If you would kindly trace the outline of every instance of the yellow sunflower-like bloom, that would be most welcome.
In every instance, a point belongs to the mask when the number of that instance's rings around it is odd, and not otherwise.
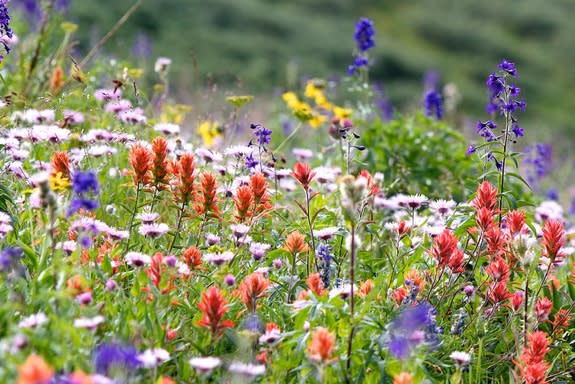
[[[219,123],[211,120],[205,120],[198,125],[197,132],[202,138],[205,147],[209,148],[213,146],[216,138],[221,137],[223,134],[222,128]]]
[[[62,174],[63,173],[59,172],[54,175],[51,175],[49,178],[50,186],[53,191],[56,192],[64,191],[68,189],[71,185],[71,184],[68,178],[62,177]]]

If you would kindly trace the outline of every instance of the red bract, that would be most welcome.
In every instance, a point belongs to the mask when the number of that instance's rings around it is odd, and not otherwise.
[[[69,158],[66,152],[60,151],[55,151],[51,158],[51,175],[55,176],[56,174],[60,173],[61,177],[64,178],[70,179],[70,173]]]
[[[310,274],[306,280],[306,283],[309,289],[315,294],[319,296],[323,295],[325,292],[324,286],[319,273],[312,273],[314,274]]]
[[[492,224],[489,229],[484,233],[487,243],[488,253],[493,257],[503,256],[506,252],[506,248],[507,242],[505,236],[498,226]]]
[[[270,194],[267,191],[267,183],[265,177],[260,173],[256,173],[250,177],[250,185],[254,199],[254,216],[272,208]]]
[[[512,236],[521,232],[525,224],[525,214],[521,211],[514,210],[507,213],[506,218],[506,222],[510,232]]]
[[[543,230],[543,245],[545,249],[547,255],[551,260],[553,262],[557,256],[561,248],[565,243],[565,232],[564,227],[562,222],[558,220],[546,220]]]
[[[482,208],[486,208],[493,211],[497,205],[497,189],[488,181],[483,181],[479,186],[476,193],[476,196],[472,203],[474,207],[478,210]]]
[[[543,297],[543,298],[538,299],[535,306],[535,314],[539,322],[546,321],[548,318],[550,313],[553,306],[553,303],[547,297]]]
[[[313,361],[319,363],[325,363],[329,362],[332,358],[332,354],[334,349],[335,339],[335,335],[327,329],[322,327],[317,327],[312,334],[311,341],[308,347],[307,353],[309,358]]]
[[[523,301],[524,296],[523,292],[519,291],[517,291],[510,297],[512,307],[514,311],[516,311],[520,308]]]
[[[499,303],[509,298],[511,295],[507,290],[507,281],[492,283],[489,286],[489,290],[488,297],[489,301],[495,304]]]
[[[152,163],[152,169],[153,183],[157,188],[161,188],[168,183],[167,179],[168,173],[168,165],[167,156],[168,150],[167,145],[168,147],[167,141],[162,137],[156,137],[152,143],[152,152],[153,156]]]
[[[246,305],[247,309],[251,311],[255,311],[257,304],[257,300],[265,295],[265,292],[269,285],[270,281],[263,277],[262,273],[253,273],[245,278],[240,285],[238,289],[242,302]]]
[[[194,189],[194,182],[195,178],[194,173],[195,169],[194,158],[193,154],[189,153],[185,153],[180,157],[179,161],[174,164],[174,173],[177,177],[176,190],[178,201],[185,204],[192,200]]]
[[[407,290],[403,287],[401,287],[393,291],[391,295],[396,304],[401,305],[403,301],[407,295]]]
[[[219,217],[219,209],[217,205],[217,199],[216,195],[217,191],[217,182],[215,176],[210,173],[202,173],[200,176],[200,190],[198,194],[196,194],[196,200],[195,209],[198,214],[211,216],[215,217]]]
[[[539,331],[535,331],[528,336],[528,345],[523,351],[521,355],[521,360],[526,364],[533,364],[543,362],[545,354],[549,351],[549,341],[545,332]]]
[[[189,247],[184,250],[182,254],[183,261],[187,264],[190,269],[197,269],[202,263],[201,255],[201,251],[198,248],[194,247]]]
[[[514,363],[519,367],[521,379],[527,384],[546,384],[547,382],[545,378],[549,366],[545,361],[545,356],[549,349],[549,341],[546,334],[540,331],[536,331],[528,336],[528,345],[523,350],[520,357],[520,361]]]
[[[463,265],[464,263],[464,255],[462,251],[458,249],[456,249],[452,254],[448,262],[448,266],[453,273],[460,273],[464,271]]]
[[[134,183],[137,185],[139,184],[146,185],[151,181],[152,157],[152,154],[146,147],[139,143],[135,143],[131,148],[129,160],[133,170]]]
[[[236,210],[235,217],[239,222],[243,222],[247,220],[251,215],[251,209],[253,205],[254,196],[250,187],[245,185],[238,188],[234,200]]]
[[[358,177],[364,177],[367,181],[368,188],[369,192],[369,195],[372,196],[376,195],[380,192],[380,188],[379,187],[374,180],[370,173],[366,170],[362,170],[359,174]]]
[[[203,292],[201,302],[197,305],[203,315],[202,319],[200,320],[199,325],[210,329],[212,336],[216,338],[220,337],[225,328],[231,327],[235,324],[229,320],[223,320],[224,315],[228,312],[227,306],[227,302],[219,288],[212,286],[207,291]]]
[[[315,176],[317,174],[313,171],[312,171],[308,164],[297,162],[294,167],[292,175],[303,187],[306,191],[309,187],[309,185]]]
[[[492,261],[486,269],[486,273],[496,282],[507,281],[509,274],[509,267],[505,261],[502,257],[498,256]]]
[[[484,207],[480,207],[482,208],[477,209],[476,216],[476,221],[479,227],[484,232],[486,232],[492,225],[493,227],[493,211],[487,208]]]
[[[161,252],[157,252],[152,256],[150,266],[146,271],[148,275],[155,287],[159,288],[161,280],[162,266],[163,256]]]
[[[453,254],[457,249],[458,240],[449,229],[445,229],[442,233],[434,238],[433,247],[432,245],[431,253],[439,263],[439,267],[443,268],[448,264]]]

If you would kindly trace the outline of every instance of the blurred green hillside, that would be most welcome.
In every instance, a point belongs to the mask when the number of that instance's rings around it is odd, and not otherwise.
[[[133,44],[144,34],[150,37],[152,44],[152,57],[167,56],[174,60],[174,74],[181,88],[191,88],[204,83],[209,73],[218,84],[235,83],[240,78],[246,89],[252,92],[269,92],[273,87],[290,85],[290,77],[344,75],[351,60],[354,24],[358,17],[367,16],[374,19],[377,30],[377,44],[371,78],[382,83],[395,106],[409,107],[406,103],[418,99],[422,91],[422,79],[427,71],[436,70],[442,84],[455,81],[462,96],[462,109],[472,116],[483,117],[487,93],[484,86],[485,78],[503,57],[516,62],[520,72],[519,82],[527,102],[528,111],[523,118],[531,138],[548,139],[551,132],[575,132],[575,121],[570,115],[575,108],[575,52],[573,44],[575,33],[575,0],[474,1],[460,0],[438,0],[416,1],[392,0],[144,0],[142,6],[105,47],[105,52],[124,59],[133,56]],[[96,1],[71,1],[70,17],[80,24],[82,40],[79,49],[85,53],[97,38],[107,32],[133,2],[126,0],[100,0]]]

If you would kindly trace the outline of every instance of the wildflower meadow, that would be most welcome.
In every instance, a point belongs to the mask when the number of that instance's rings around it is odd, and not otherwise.
[[[377,26],[368,16],[355,21],[355,33],[349,37],[349,67],[343,67],[337,82],[318,76],[265,96],[202,89],[199,103],[185,106],[172,91],[171,58],[159,56],[148,73],[135,64],[97,54],[106,37],[84,56],[72,55],[75,32],[83,26],[67,22],[50,0],[38,27],[20,36],[11,16],[11,1],[0,0],[1,97],[0,106],[0,382],[24,384],[195,383],[575,383],[575,335],[572,318],[575,310],[574,231],[567,212],[557,200],[537,193],[534,186],[547,170],[548,148],[541,144],[522,150],[531,141],[522,114],[529,107],[522,93],[521,62],[505,59],[484,68],[486,113],[474,122],[472,135],[461,132],[454,117],[454,94],[429,86],[413,109],[395,111],[369,77]]]

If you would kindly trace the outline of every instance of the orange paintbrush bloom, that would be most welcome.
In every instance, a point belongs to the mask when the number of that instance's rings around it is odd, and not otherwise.
[[[190,153],[184,153],[174,165],[174,173],[177,177],[176,189],[178,201],[185,204],[192,200],[194,191],[194,185],[195,177],[194,173],[195,169],[194,156]]]
[[[364,297],[368,296],[375,286],[375,285],[373,281],[374,280],[368,279],[361,283],[360,285],[358,294],[360,297]]]
[[[528,336],[528,345],[523,350],[520,357],[520,360],[515,362],[516,366],[518,366],[521,379],[527,384],[546,384],[545,376],[549,368],[549,364],[545,362],[545,355],[549,350],[549,341],[546,334],[541,331],[535,331]]]
[[[246,306],[249,311],[255,311],[257,304],[257,300],[265,295],[265,290],[269,287],[270,281],[264,277],[261,273],[252,273],[243,280],[239,286],[238,290],[240,297],[242,301]]]
[[[54,375],[54,370],[45,361],[42,357],[31,353],[26,360],[18,369],[18,384],[48,384]]]
[[[210,215],[214,217],[219,217],[219,209],[217,205],[217,199],[216,195],[217,191],[217,184],[215,176],[210,173],[202,173],[200,176],[200,188],[199,192],[196,196],[196,200],[195,209],[198,214],[203,215]]]
[[[453,254],[457,249],[458,240],[454,235],[449,229],[445,229],[441,234],[435,237],[431,251],[432,256],[438,261],[440,268],[446,267]]]
[[[506,252],[507,240],[502,232],[497,225],[491,225],[485,233],[485,238],[487,242],[487,246],[488,252],[492,257],[503,256]]]
[[[312,273],[314,274],[310,274],[306,280],[306,283],[310,291],[312,291],[315,295],[319,296],[323,295],[326,291],[324,288],[323,283],[321,279],[321,277],[319,273]]]
[[[156,288],[159,288],[160,286],[162,271],[162,267],[163,255],[161,252],[157,252],[152,256],[150,266],[146,271],[148,276]]]
[[[317,327],[314,331],[311,336],[311,341],[308,347],[307,353],[310,360],[317,363],[328,363],[332,360],[332,356],[335,345],[335,335],[327,329],[322,327]]]
[[[254,199],[254,215],[256,215],[271,209],[271,199],[267,189],[268,186],[264,175],[258,172],[250,177],[250,185]]]
[[[309,165],[304,163],[297,162],[294,167],[292,175],[303,187],[306,191],[309,187],[309,185],[315,176],[317,174],[313,171],[312,171]]]
[[[140,184],[145,185],[149,184],[151,180],[152,158],[152,154],[146,147],[139,143],[136,143],[131,147],[129,160],[133,170],[133,175],[135,184],[138,185]]]
[[[236,211],[235,215],[236,219],[240,222],[244,222],[251,216],[251,212],[253,205],[254,198],[253,193],[250,187],[245,185],[238,188],[234,200]]]
[[[413,376],[410,374],[406,372],[401,372],[399,375],[395,376],[393,383],[394,384],[413,384]]]
[[[305,241],[305,236],[297,231],[293,231],[295,232],[290,233],[286,239],[285,246],[286,250],[293,254],[296,254],[304,252],[308,250],[308,246]]]
[[[183,261],[187,264],[190,269],[197,269],[202,263],[201,252],[198,248],[194,247],[189,247],[184,250],[182,254]]]
[[[379,187],[371,175],[368,170],[363,170],[359,173],[358,177],[362,177],[366,179],[367,181],[367,185],[369,193],[369,196],[373,196],[377,195],[380,191]]]
[[[165,138],[161,137],[156,137],[152,143],[152,169],[153,183],[157,188],[161,188],[169,183],[167,177],[169,173],[169,163],[167,159],[168,149],[168,144]]]
[[[51,160],[51,175],[55,177],[59,172],[62,178],[70,179],[70,171],[69,158],[66,152],[61,151],[57,151],[52,154]]]
[[[203,327],[209,328],[212,334],[212,337],[218,338],[227,327],[231,327],[235,324],[229,320],[223,320],[224,315],[227,313],[227,302],[219,288],[212,286],[206,291],[202,293],[202,298],[198,306],[203,315],[202,319],[200,320],[199,325]]]

